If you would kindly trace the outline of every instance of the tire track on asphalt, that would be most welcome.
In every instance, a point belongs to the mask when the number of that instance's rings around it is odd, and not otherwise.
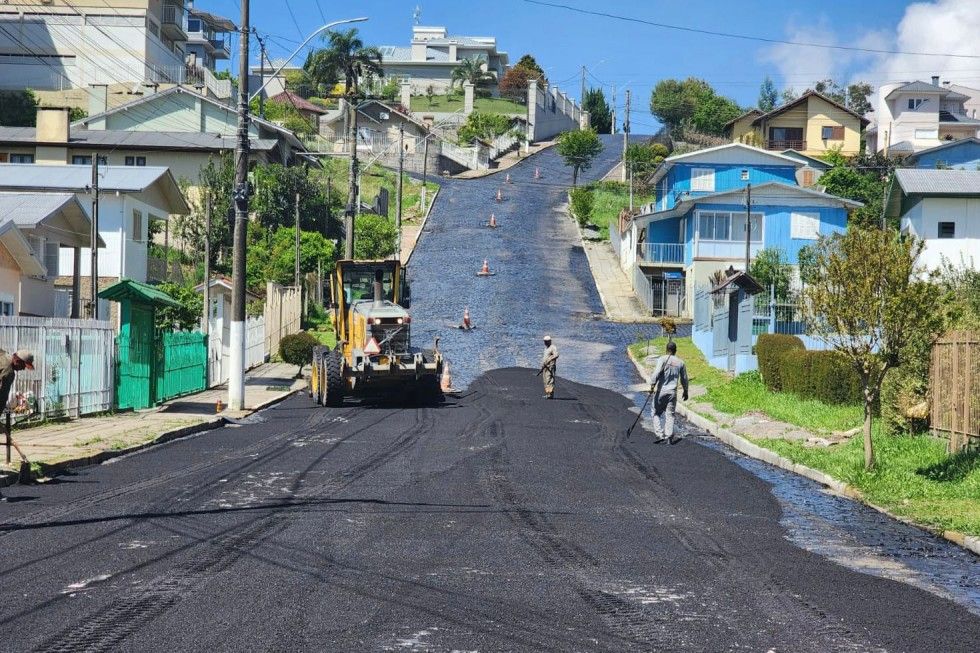
[[[112,650],[141,627],[166,612],[197,585],[229,568],[243,555],[251,555],[262,541],[296,517],[296,513],[281,513],[275,512],[257,517],[244,525],[237,524],[206,540],[190,544],[178,551],[191,560],[178,566],[174,571],[162,574],[114,599],[105,607],[46,641],[34,650],[63,652]],[[421,434],[431,427],[431,417],[416,411],[414,423],[399,435],[395,441],[356,464],[338,473],[334,481],[309,487],[294,493],[296,499],[326,498],[385,464],[408,448]],[[364,429],[360,429],[347,436],[352,437]]]
[[[715,581],[720,585],[711,593],[717,596],[751,595],[757,605],[756,614],[777,615],[793,623],[794,627],[782,631],[808,634],[789,645],[797,650],[876,652],[885,651],[867,640],[867,634],[858,633],[842,624],[841,620],[790,589],[771,573],[771,562],[739,546],[724,534],[716,537],[711,528],[692,513],[654,465],[646,463],[634,450],[629,448],[624,434],[609,426],[618,422],[618,412],[601,406],[591,406],[583,402],[582,406],[597,422],[601,431],[600,450],[607,454],[605,466],[613,475],[620,476],[611,461],[648,481],[641,487],[627,482],[636,498],[653,509],[662,511],[665,506],[690,527],[682,528],[674,520],[666,519],[657,521],[687,550],[716,572]],[[741,620],[733,606],[729,606],[722,612],[732,633],[737,633]],[[690,432],[690,424],[683,420],[684,427]]]

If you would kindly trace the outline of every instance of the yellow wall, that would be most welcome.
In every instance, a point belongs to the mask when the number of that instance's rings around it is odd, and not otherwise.
[[[753,114],[740,119],[735,122],[732,127],[732,138],[733,142],[749,143],[753,143],[757,141],[759,137],[759,133],[757,129],[752,126],[752,122],[757,116]]]
[[[819,155],[840,147],[842,154],[850,156],[858,154],[860,150],[860,135],[861,127],[860,120],[852,115],[821,99],[811,96],[807,103],[807,127],[806,131],[807,149],[804,153],[810,155]],[[821,129],[825,126],[844,126],[844,140],[831,140],[825,141],[821,139]]]

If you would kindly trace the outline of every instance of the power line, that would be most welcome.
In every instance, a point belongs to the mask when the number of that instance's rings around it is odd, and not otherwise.
[[[872,48],[790,40],[711,30],[657,22],[640,18],[584,9],[564,4],[542,0],[522,0],[527,3],[542,6],[561,9],[577,13],[678,31],[714,36],[769,43],[797,46],[861,52],[880,54],[946,57],[974,59],[980,59],[980,55],[921,52]]]

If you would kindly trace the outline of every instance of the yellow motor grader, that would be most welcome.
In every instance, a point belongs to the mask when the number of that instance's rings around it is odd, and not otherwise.
[[[441,378],[444,362],[436,341],[433,349],[425,350],[411,347],[410,287],[400,262],[396,260],[364,261],[342,260],[337,263],[330,285],[331,311],[337,344],[333,350],[323,346],[314,348],[311,383],[311,394],[320,405],[337,406],[348,396],[380,396],[434,403],[442,399]]]

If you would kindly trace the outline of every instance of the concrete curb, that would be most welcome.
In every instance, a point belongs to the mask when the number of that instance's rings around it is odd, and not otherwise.
[[[104,463],[110,460],[202,432],[222,427],[231,422],[228,417],[218,416],[199,423],[182,427],[161,433],[154,439],[122,449],[103,451],[90,455],[50,464],[39,463],[46,478],[51,478],[67,473],[69,470]],[[249,415],[281,402],[304,389],[300,388],[288,392],[261,403],[251,409],[244,411],[245,415]],[[8,474],[0,478],[0,488],[15,484],[17,480],[17,474]]]
[[[838,494],[852,500],[858,501],[891,518],[947,540],[975,554],[980,556],[980,537],[968,535],[959,531],[934,529],[905,517],[896,515],[884,508],[868,501],[859,490],[823,472],[792,461],[770,450],[755,444],[699,414],[679,401],[676,408],[679,414],[692,423],[746,456],[762,461],[773,466],[808,478],[829,488]],[[627,347],[627,356],[634,365],[640,375],[647,383],[651,382],[650,375]]]
[[[433,195],[419,228],[419,232],[411,251],[402,266],[408,266],[423,236],[425,227],[433,209],[436,201],[441,191],[441,185],[439,185]]]

